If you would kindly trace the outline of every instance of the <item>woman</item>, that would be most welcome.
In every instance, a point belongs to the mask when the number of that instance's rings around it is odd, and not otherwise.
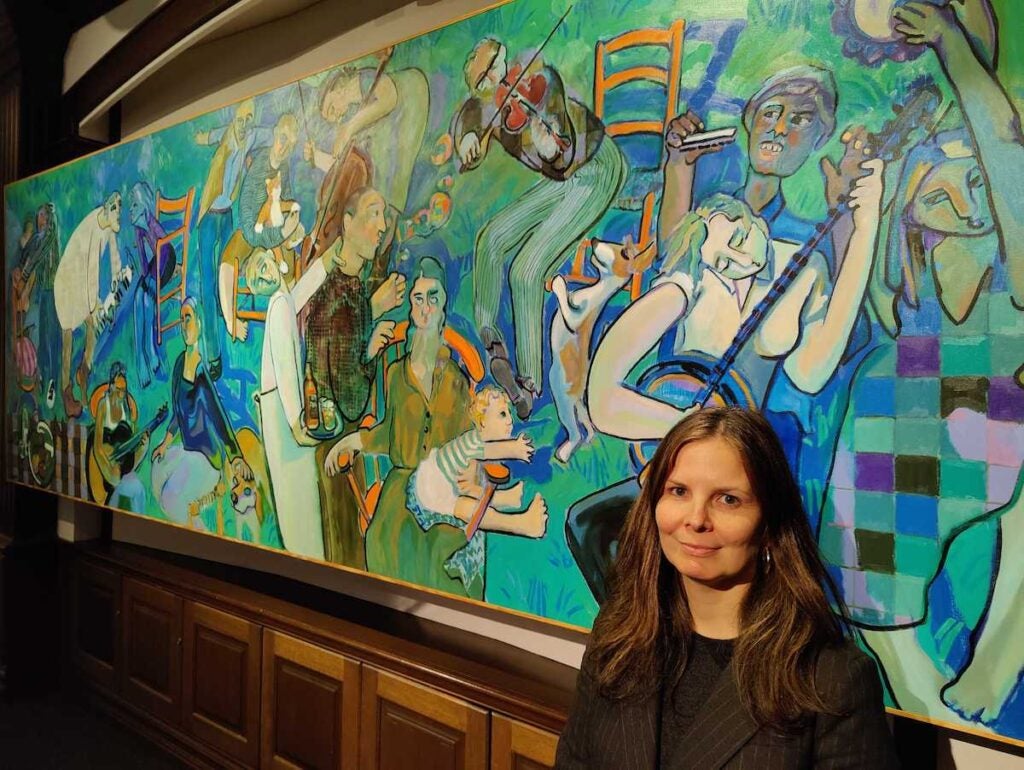
[[[450,556],[468,543],[464,530],[441,523],[424,532],[406,505],[406,493],[412,473],[428,454],[473,427],[468,413],[471,401],[469,379],[453,359],[451,350],[444,341],[446,295],[443,269],[435,259],[423,257],[415,271],[411,297],[410,324],[406,355],[389,366],[386,379],[386,405],[384,419],[372,428],[349,434],[333,446],[325,461],[325,472],[330,476],[337,474],[339,457],[356,453],[387,454],[393,466],[384,480],[374,516],[366,533],[366,560],[368,571],[467,597],[468,590],[461,580],[448,574],[443,566]]]
[[[831,584],[822,564],[779,440],[763,417],[739,408],[701,410],[675,425],[657,448],[640,495],[631,509],[621,538],[613,592],[596,621],[580,675],[578,700],[559,745],[555,767],[565,770],[750,767],[889,768],[898,766],[883,712],[880,683],[874,663],[847,640],[822,586]]]
[[[225,481],[231,460],[242,457],[236,437],[205,366],[199,347],[202,327],[195,299],[189,296],[182,302],[181,325],[185,348],[176,360],[171,379],[172,392],[171,419],[163,439],[151,452],[153,467],[151,474],[154,492],[164,511],[172,521],[201,529],[207,528],[200,516],[202,509],[215,502],[217,506],[216,533],[224,535],[222,500],[227,485]],[[245,464],[244,473],[246,479],[252,479],[252,471]],[[176,435],[181,437],[181,445],[172,445]]]

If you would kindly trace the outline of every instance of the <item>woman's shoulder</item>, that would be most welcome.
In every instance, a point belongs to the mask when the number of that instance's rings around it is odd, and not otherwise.
[[[840,706],[847,706],[853,701],[860,700],[860,693],[881,693],[878,668],[874,660],[851,640],[847,640],[842,643],[823,648],[819,653],[816,666],[815,679],[819,691],[823,696],[838,699]]]

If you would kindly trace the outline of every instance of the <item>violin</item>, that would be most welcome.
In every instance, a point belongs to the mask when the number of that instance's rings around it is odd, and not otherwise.
[[[522,64],[516,63],[507,72],[500,82],[494,94],[494,101],[500,113],[502,127],[507,133],[518,134],[524,130],[532,117],[541,115],[548,88],[547,78],[540,72],[525,72]],[[548,128],[560,151],[564,152],[571,146],[570,141],[553,130],[542,118],[541,123]]]

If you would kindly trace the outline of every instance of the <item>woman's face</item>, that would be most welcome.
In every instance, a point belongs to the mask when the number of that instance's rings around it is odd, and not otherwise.
[[[702,261],[720,274],[732,280],[740,280],[760,272],[765,266],[767,259],[767,239],[757,226],[746,230],[741,222],[732,220],[722,213],[716,213],[707,222],[707,237],[701,248]]]
[[[194,311],[191,307],[186,306],[182,309],[181,314],[182,333],[187,346],[191,347],[197,345],[199,338],[199,322]]]
[[[679,452],[665,482],[655,509],[655,516],[662,550],[666,558],[683,577],[684,585],[689,581],[725,588],[753,581],[761,542],[762,512],[739,452],[726,439],[717,436],[686,444]]]
[[[922,227],[945,235],[981,235],[991,232],[994,227],[985,180],[975,158],[969,157],[947,160],[931,170],[922,182],[910,208],[910,219]]]
[[[440,323],[444,309],[444,289],[436,279],[421,276],[414,282],[410,296],[410,319],[414,327],[420,329],[428,329],[437,328]]]

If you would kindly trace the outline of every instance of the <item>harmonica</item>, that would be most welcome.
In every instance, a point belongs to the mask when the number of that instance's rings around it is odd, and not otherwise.
[[[734,142],[738,130],[734,127],[730,127],[692,134],[681,140],[677,133],[669,132],[666,142],[673,150],[689,151],[712,148],[728,145]]]

